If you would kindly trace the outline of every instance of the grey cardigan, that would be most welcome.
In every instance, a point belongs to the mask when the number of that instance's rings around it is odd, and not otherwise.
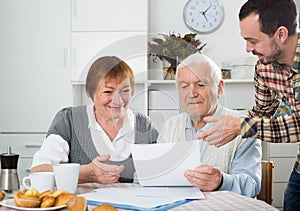
[[[67,141],[70,149],[69,158],[69,162],[83,164],[87,164],[91,162],[95,157],[99,156],[99,154],[94,146],[88,125],[89,125],[86,105],[82,106],[72,107],[65,108],[59,111],[56,115],[48,131],[47,136],[51,134],[55,134],[60,136]],[[156,143],[158,135],[158,130],[154,127],[150,118],[139,112],[134,112],[135,120],[135,144],[151,144]],[[106,163],[117,165],[124,165],[125,168],[120,177],[119,182],[133,182],[133,175],[135,171],[131,154],[128,158],[122,161],[109,161]]]

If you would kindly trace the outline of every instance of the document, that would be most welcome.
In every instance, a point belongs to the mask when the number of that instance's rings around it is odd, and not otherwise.
[[[137,182],[142,186],[192,186],[189,182],[184,176],[184,172],[187,170],[191,170],[200,164],[200,156],[199,141],[188,141],[190,142],[174,143],[148,144],[138,144],[132,145],[132,155],[134,164],[136,171]]]
[[[191,201],[197,199],[203,199],[205,198],[202,192],[198,189],[194,187],[147,187],[135,186],[133,187],[120,188],[116,187],[106,187],[98,189],[91,193],[81,194],[81,196],[85,197],[88,201],[88,205],[97,205],[105,203],[110,204],[118,208],[122,209],[145,210],[166,210],[171,208]]]

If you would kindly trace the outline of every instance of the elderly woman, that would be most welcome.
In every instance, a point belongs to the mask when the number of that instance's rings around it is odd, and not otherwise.
[[[191,55],[181,62],[177,69],[176,76],[176,81],[181,105],[184,111],[183,113],[171,118],[165,123],[161,141],[165,140],[175,142],[193,141],[200,132],[213,126],[205,122],[203,118],[210,115],[229,114],[239,116],[241,115],[234,111],[228,109],[219,104],[219,99],[223,93],[224,89],[224,82],[221,77],[221,70],[211,59],[202,54],[198,53]],[[261,145],[260,140],[254,139],[243,139],[238,135],[231,143],[219,148],[212,146],[208,146],[207,141],[199,140],[201,160],[199,161],[200,165],[194,169],[187,170],[184,175],[191,184],[203,191],[225,190],[234,192],[245,196],[254,197],[259,193],[261,181],[261,171],[260,167],[261,155]]]
[[[132,69],[123,61],[116,57],[112,56],[106,56],[98,59],[93,63],[87,75],[86,82],[86,93],[93,103],[88,105],[64,108],[57,113],[50,127],[47,135],[39,151],[34,155],[31,172],[46,171],[52,171],[52,164],[69,162],[80,164],[79,183],[94,182],[102,184],[108,184],[118,182],[133,182],[134,167],[131,154],[130,145],[135,144],[149,144],[156,143],[158,132],[154,127],[151,120],[144,115],[138,112],[134,112],[129,109],[130,100],[134,92],[134,77]]]

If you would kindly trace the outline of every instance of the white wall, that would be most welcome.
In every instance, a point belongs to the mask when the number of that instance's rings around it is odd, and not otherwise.
[[[206,55],[210,57],[222,68],[222,62],[230,60],[240,59],[244,59],[249,57],[253,58],[252,54],[246,53],[246,44],[240,34],[238,14],[240,8],[246,0],[220,0],[224,6],[225,14],[225,18],[220,28],[211,34],[198,36],[202,42],[207,44],[203,51]],[[183,34],[192,32],[185,26],[183,19],[183,8],[188,0],[149,0],[149,33],[166,33],[173,32]]]

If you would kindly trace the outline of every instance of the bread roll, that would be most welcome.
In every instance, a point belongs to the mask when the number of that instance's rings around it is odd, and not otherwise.
[[[5,195],[4,191],[3,193],[2,190],[0,190],[0,201],[2,201],[4,199]]]
[[[77,197],[72,197],[69,201],[67,205],[68,211],[88,211],[88,209],[87,202],[85,198],[80,196],[75,196]]]
[[[53,192],[52,190],[49,190],[42,192],[39,197],[39,198],[43,200],[44,197],[47,196],[52,196]],[[53,198],[55,198],[54,196]]]
[[[42,199],[42,204],[41,202],[40,208],[54,207],[52,206],[54,206],[56,201],[54,197],[49,195],[48,196],[44,196]]]
[[[24,195],[31,197],[39,198],[40,194],[40,193],[37,189],[34,188],[24,191]]]
[[[113,206],[105,204],[102,204],[98,206],[93,209],[93,211],[117,211],[118,209]]]
[[[64,190],[58,190],[54,191],[51,195],[55,198],[56,198],[60,195],[64,193],[70,193],[68,191]]]
[[[76,197],[77,196],[71,193],[63,193],[59,195],[56,199],[55,206],[58,206],[67,205],[67,204],[72,197]]]
[[[41,203],[41,199],[31,196],[26,195],[22,192],[16,192],[14,196],[14,203],[19,207],[31,208],[35,208],[39,207]]]

